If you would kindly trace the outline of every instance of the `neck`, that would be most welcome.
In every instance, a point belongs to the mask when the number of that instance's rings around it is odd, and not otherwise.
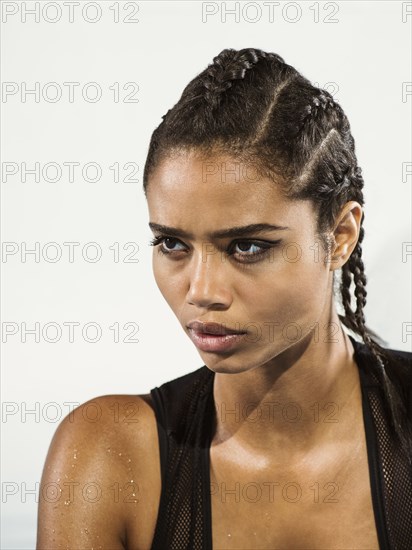
[[[353,437],[353,426],[361,410],[361,398],[358,368],[353,358],[354,351],[352,343],[342,328],[336,314],[336,321],[341,330],[332,343],[316,341],[312,334],[294,346],[286,350],[268,363],[252,370],[234,375],[215,373],[213,392],[216,412],[216,427],[213,445],[224,443],[245,452],[250,451],[255,456],[260,452],[262,456],[276,448],[283,457],[301,456],[322,444],[334,440],[342,441],[346,437]]]

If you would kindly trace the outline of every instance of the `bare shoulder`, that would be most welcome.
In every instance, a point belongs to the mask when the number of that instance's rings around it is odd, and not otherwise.
[[[59,545],[81,548],[91,547],[121,550],[129,547],[138,548],[150,548],[157,512],[161,486],[159,453],[156,421],[150,394],[138,395],[105,395],[88,400],[66,416],[58,426],[51,441],[44,467],[40,487],[38,517],[37,550],[56,549]]]

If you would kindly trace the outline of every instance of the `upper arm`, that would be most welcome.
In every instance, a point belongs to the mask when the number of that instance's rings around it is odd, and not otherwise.
[[[64,418],[58,427],[51,442],[44,467],[39,492],[37,550],[54,550],[58,548],[101,548],[113,550],[124,550],[125,544],[126,506],[133,506],[134,485],[124,435],[127,428],[125,424],[115,420],[113,413],[113,396],[102,396],[84,403]]]

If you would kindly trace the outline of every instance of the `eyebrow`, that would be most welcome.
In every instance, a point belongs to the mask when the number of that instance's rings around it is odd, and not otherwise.
[[[212,232],[207,235],[208,238],[224,238],[248,235],[254,233],[258,233],[266,231],[288,230],[289,227],[264,223],[260,223],[258,224],[251,224],[244,226],[238,226]],[[175,237],[181,237],[189,239],[194,239],[193,235],[179,228],[174,228],[152,222],[149,222],[149,227],[153,230],[168,234]]]

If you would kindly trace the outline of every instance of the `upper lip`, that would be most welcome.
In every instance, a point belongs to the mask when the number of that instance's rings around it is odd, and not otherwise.
[[[187,327],[197,332],[209,334],[236,334],[245,333],[245,331],[239,331],[218,323],[212,322],[208,322],[192,321],[187,324]]]

